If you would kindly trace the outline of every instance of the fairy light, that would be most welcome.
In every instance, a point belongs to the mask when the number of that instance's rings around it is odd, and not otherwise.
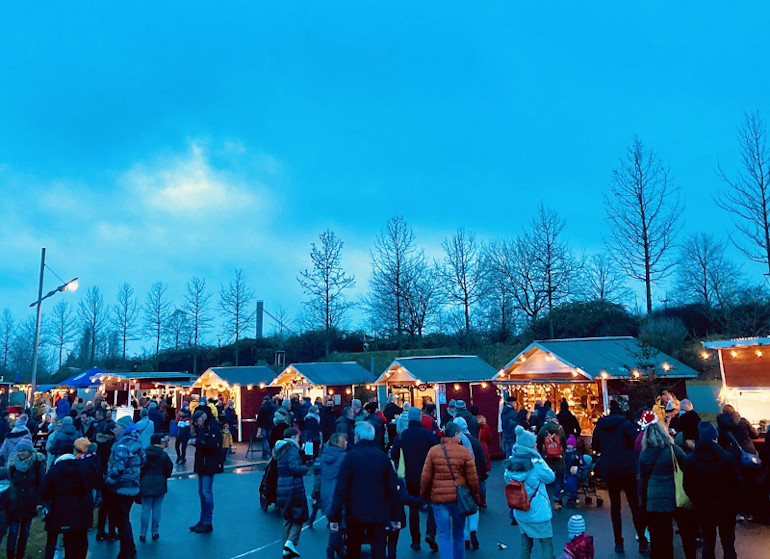
[[[702,359],[707,360],[710,358],[710,354],[709,352],[704,350],[701,354]]]
[[[763,356],[763,352],[759,349],[758,348],[755,352],[755,353],[757,357],[761,357]]]
[[[730,354],[733,358],[737,358],[738,356],[738,352],[734,350],[733,349],[730,353]]]
[[[455,391],[459,391],[460,389],[460,384],[455,383],[453,386],[453,387]]]

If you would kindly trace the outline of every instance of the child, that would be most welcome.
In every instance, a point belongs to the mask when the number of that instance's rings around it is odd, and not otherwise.
[[[232,434],[230,430],[230,425],[227,421],[222,424],[222,446],[223,462],[227,462],[227,456],[231,453],[231,449],[233,446],[233,438]]]
[[[569,540],[565,546],[564,552],[558,559],[594,559],[594,552],[593,537],[589,535],[585,534],[586,527],[584,518],[580,515],[573,515],[568,522],[568,530]]]
[[[168,445],[168,436],[161,434],[152,434],[151,439],[151,445],[145,449],[147,459],[141,470],[140,490],[142,506],[140,529],[140,534],[139,538],[142,543],[146,542],[146,533],[152,516],[151,534],[153,540],[159,540],[159,527],[161,516],[161,508],[164,497],[168,490],[167,480],[172,474],[174,465],[165,450]]]
[[[576,440],[573,434],[567,438],[566,444],[565,461],[566,470],[565,471],[565,492],[567,496],[567,508],[575,508],[577,504],[577,493],[579,482],[578,472],[581,461],[580,455],[576,449]]]

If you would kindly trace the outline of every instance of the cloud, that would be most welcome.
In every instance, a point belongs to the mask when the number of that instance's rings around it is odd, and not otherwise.
[[[171,216],[188,217],[195,217],[208,212],[244,213],[264,210],[268,199],[266,189],[259,183],[250,182],[247,186],[245,179],[228,174],[226,170],[214,168],[209,162],[206,150],[200,143],[192,142],[190,152],[180,157],[168,157],[157,161],[150,165],[145,164],[135,166],[124,175],[123,180],[129,190],[147,210]]]

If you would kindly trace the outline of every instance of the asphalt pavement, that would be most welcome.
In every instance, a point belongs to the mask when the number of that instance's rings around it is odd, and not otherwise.
[[[258,487],[263,473],[247,465],[215,477],[214,485],[215,504],[214,517],[214,532],[210,534],[193,534],[187,528],[197,522],[199,511],[196,476],[183,476],[169,479],[169,492],[164,501],[159,541],[138,542],[141,505],[135,505],[132,510],[132,518],[139,557],[143,559],[164,559],[179,557],[205,557],[213,559],[243,559],[280,558],[282,551],[282,521],[279,514],[272,509],[265,513],[259,508]],[[488,484],[488,508],[482,511],[479,530],[480,550],[465,552],[469,559],[495,558],[517,559],[519,555],[519,528],[511,525],[503,494],[502,463],[498,461],[494,465]],[[567,538],[566,526],[571,514],[580,513],[585,517],[588,533],[595,537],[596,559],[642,558],[637,550],[630,515],[625,507],[623,521],[626,554],[615,555],[607,495],[603,508],[581,506],[576,510],[563,509],[554,513],[554,546],[560,550]],[[737,552],[741,559],[770,559],[770,527],[751,523],[742,523],[737,529]],[[325,519],[320,517],[313,529],[303,529],[298,549],[304,559],[324,559],[328,534]],[[401,532],[397,557],[405,559],[439,559],[424,543],[421,551],[411,551],[409,534],[407,529]],[[117,542],[96,542],[92,532],[89,536],[89,557],[96,559],[114,559],[119,551]],[[684,558],[676,535],[676,559]],[[536,543],[532,558],[542,557]],[[306,476],[308,496],[313,476]],[[723,557],[719,548],[716,557]]]

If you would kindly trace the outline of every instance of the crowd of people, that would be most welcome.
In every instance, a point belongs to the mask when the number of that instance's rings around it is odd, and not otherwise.
[[[597,421],[590,446],[582,442],[580,424],[563,399],[555,412],[552,402],[537,402],[533,411],[522,408],[514,398],[506,398],[500,414],[500,441],[505,456],[504,479],[513,491],[521,491],[524,498],[509,500],[512,524],[518,525],[521,536],[521,559],[528,559],[537,540],[546,559],[557,555],[552,524],[555,510],[578,506],[578,486],[589,482],[592,472],[607,485],[615,553],[625,553],[621,514],[622,493],[630,509],[639,553],[658,559],[674,558],[675,523],[686,559],[695,559],[698,546],[704,559],[714,558],[718,531],[725,559],[735,558],[735,523],[751,519],[767,509],[767,480],[752,442],[760,434],[728,404],[713,424],[702,420],[689,400],[679,400],[665,389],[650,407],[633,416],[613,399],[608,414]],[[319,511],[327,517],[329,532],[327,559],[359,557],[362,541],[370,544],[372,557],[394,559],[400,530],[408,528],[411,549],[418,550],[425,544],[444,559],[458,559],[480,546],[479,510],[486,507],[486,480],[491,469],[489,448],[493,435],[484,416],[461,400],[452,400],[440,421],[431,402],[422,409],[397,404],[392,396],[382,410],[374,403],[355,400],[337,416],[332,402],[266,398],[257,421],[265,436],[264,454],[276,467],[276,504],[284,519],[283,557],[298,557],[302,525],[314,526]],[[577,513],[569,518],[563,558],[589,559],[594,555],[593,537],[585,533],[585,519]],[[301,477],[315,475],[309,504]]]

